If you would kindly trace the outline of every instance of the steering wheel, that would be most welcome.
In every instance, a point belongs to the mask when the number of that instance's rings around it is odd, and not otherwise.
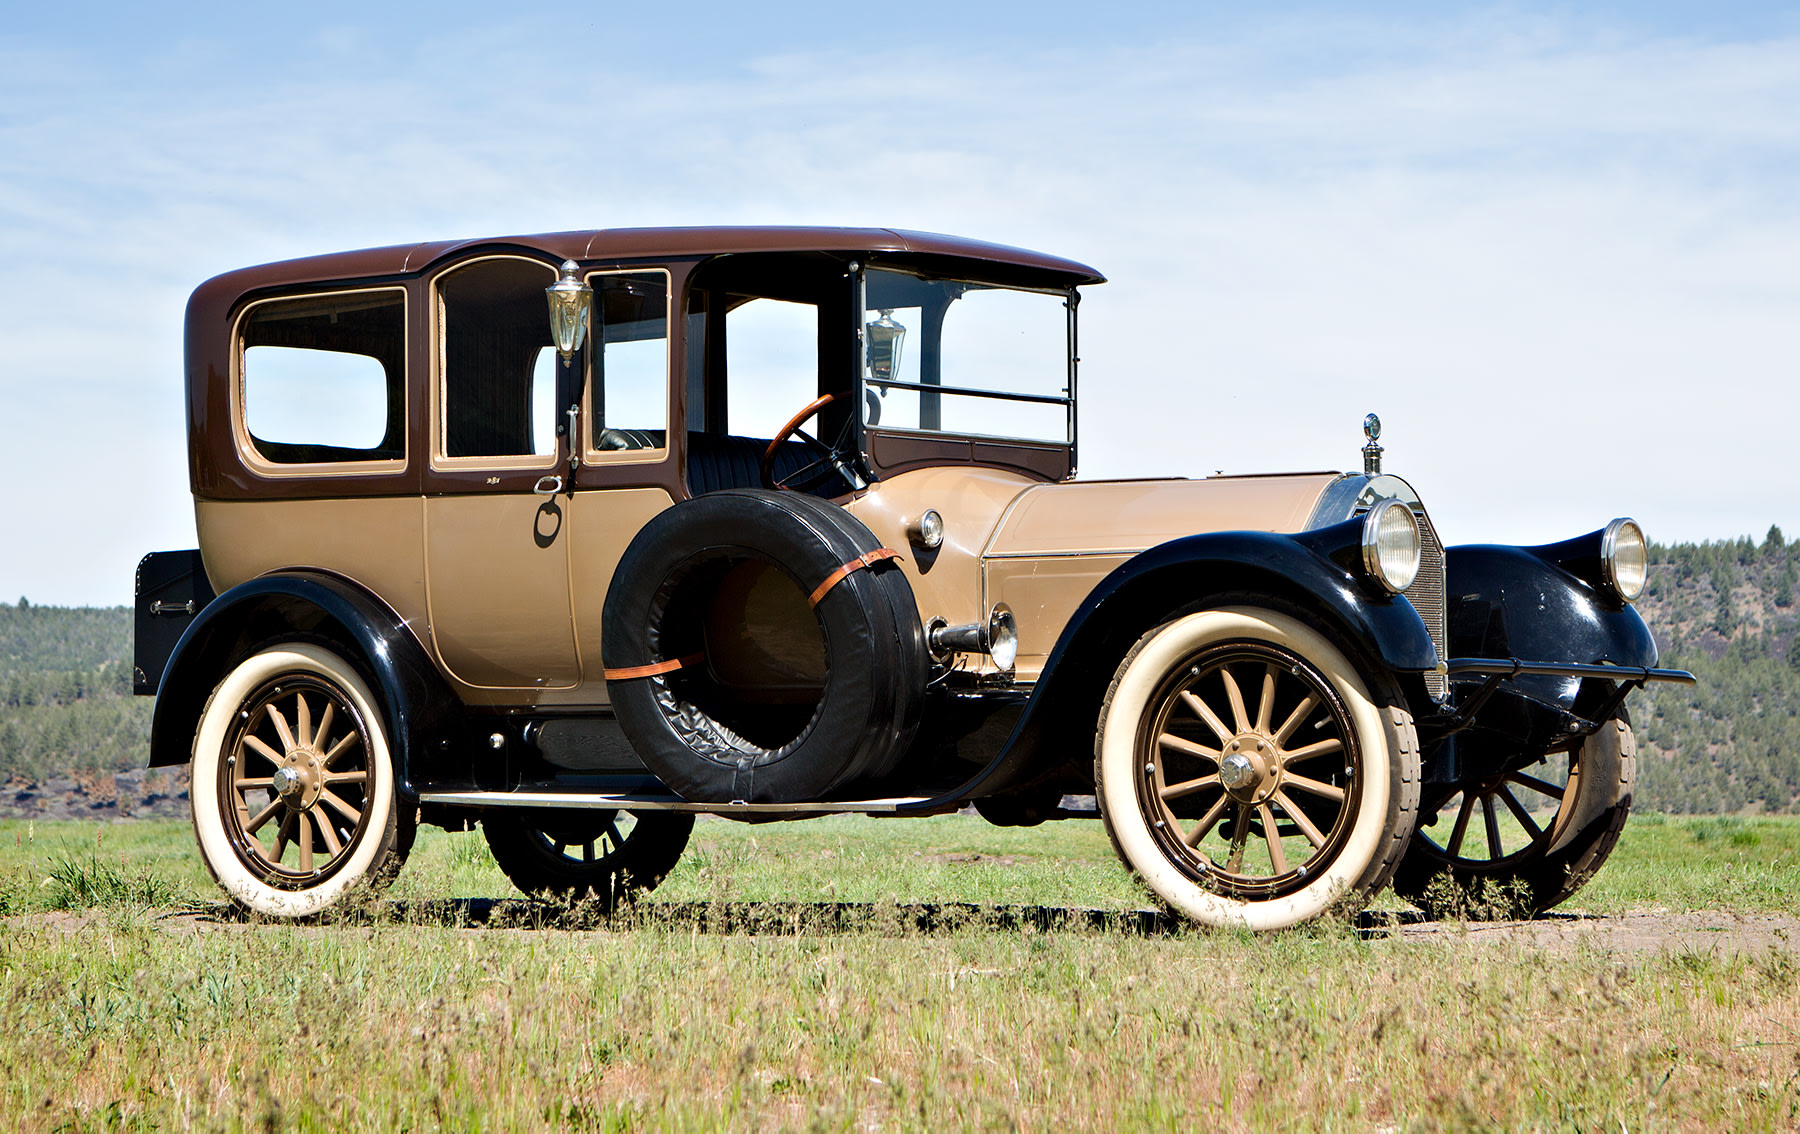
[[[806,488],[823,482],[826,475],[834,473],[854,490],[866,487],[862,478],[847,461],[844,450],[845,436],[841,434],[835,445],[829,445],[800,430],[800,425],[837,401],[841,395],[833,393],[818,397],[788,421],[772,438],[762,457],[760,467],[761,481],[766,488],[799,492],[795,482]],[[779,478],[773,476],[773,463],[785,442],[796,436],[822,455],[818,459]]]

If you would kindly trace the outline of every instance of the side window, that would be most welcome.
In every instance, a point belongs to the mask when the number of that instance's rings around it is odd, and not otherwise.
[[[519,259],[483,260],[452,271],[439,281],[440,453],[449,458],[518,457],[551,457],[556,453],[558,423],[556,385],[559,367],[552,339],[544,291],[557,277],[547,265]]]
[[[660,449],[666,445],[668,386],[668,276],[662,271],[595,275],[588,279],[596,294],[598,352],[593,355],[593,382],[590,398],[592,447],[601,451]]]
[[[405,455],[405,294],[395,288],[268,301],[254,306],[242,325],[239,342],[242,403],[246,433],[257,455],[270,463],[295,465],[403,460]]]

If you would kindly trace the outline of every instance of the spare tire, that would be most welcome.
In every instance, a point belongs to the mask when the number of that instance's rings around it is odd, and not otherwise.
[[[604,604],[601,643],[613,708],[622,730],[648,768],[683,798],[696,801],[780,803],[816,800],[891,773],[915,737],[924,696],[928,655],[914,596],[905,575],[867,527],[836,505],[797,493],[737,488],[696,497],[663,511],[638,533],[619,564]]]

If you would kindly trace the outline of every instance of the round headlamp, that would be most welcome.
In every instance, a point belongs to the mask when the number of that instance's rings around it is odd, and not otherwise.
[[[1631,518],[1618,518],[1611,521],[1603,531],[1601,541],[1601,562],[1605,582],[1627,603],[1633,602],[1642,594],[1647,582],[1648,564],[1647,542],[1639,525]]]
[[[906,531],[909,541],[920,548],[927,550],[935,550],[942,545],[944,534],[944,522],[940,513],[933,509],[927,509],[914,520],[907,524]]]
[[[1422,542],[1418,521],[1408,506],[1394,497],[1376,503],[1365,516],[1362,534],[1362,552],[1363,566],[1369,575],[1392,593],[1401,594],[1414,580],[1421,564]]]

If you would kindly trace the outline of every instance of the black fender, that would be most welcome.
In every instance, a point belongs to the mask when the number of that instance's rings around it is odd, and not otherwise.
[[[269,642],[296,635],[328,640],[362,669],[386,716],[402,799],[417,802],[416,777],[439,768],[451,758],[468,753],[469,729],[460,703],[411,631],[393,610],[348,580],[319,572],[286,572],[258,577],[227,590],[203,608],[179,640],[163,674],[153,714],[149,766],[181,765],[189,762],[193,737],[208,697],[230,668]]]
[[[1655,667],[1659,658],[1656,643],[1640,615],[1599,578],[1599,531],[1574,540],[1538,547],[1464,544],[1446,549],[1447,595],[1447,647],[1450,657]],[[1491,760],[1511,761],[1566,739],[1571,726],[1578,728],[1611,701],[1617,684],[1602,677],[1519,676],[1500,683],[1475,717],[1475,727],[1458,739],[1462,759],[1481,769]],[[1459,700],[1487,681],[1482,674],[1455,680]]]
[[[1158,545],[1126,561],[1097,585],[1067,623],[1010,737],[988,766],[954,793],[963,798],[993,795],[1072,760],[1091,762],[1093,737],[1101,701],[1120,660],[1142,634],[1169,618],[1205,607],[1214,596],[1247,590],[1299,606],[1336,629],[1352,646],[1360,663],[1411,675],[1436,668],[1440,659],[1423,621],[1405,597],[1392,595],[1366,580],[1352,565],[1360,562],[1361,518],[1296,535],[1241,531],[1193,535]],[[924,810],[941,799],[918,805]]]

